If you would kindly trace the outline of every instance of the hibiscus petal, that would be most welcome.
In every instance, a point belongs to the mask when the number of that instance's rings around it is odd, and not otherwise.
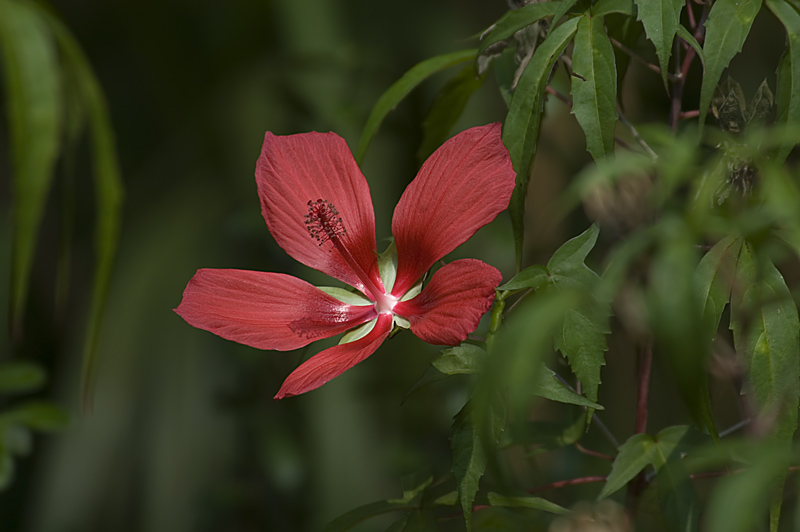
[[[392,326],[392,316],[388,314],[380,314],[374,327],[365,337],[350,343],[341,344],[322,351],[305,362],[289,375],[274,398],[281,399],[288,396],[298,395],[315,389],[354,366],[368,357],[377,349],[390,333]]]
[[[184,292],[182,301],[175,311],[192,326],[209,331],[224,338],[261,349],[289,350],[300,348],[316,340],[333,336],[372,319],[376,315],[373,305],[357,306],[344,303],[300,279],[284,274],[224,269],[200,269],[191,279]]]
[[[411,300],[399,302],[394,308],[395,313],[409,320],[412,332],[426,342],[443,345],[457,345],[476,329],[482,316],[491,306],[495,296],[495,289],[503,279],[500,272],[493,267],[474,259],[461,259],[448,264],[437,271],[419,295]]]
[[[271,233],[279,245],[291,256],[300,262],[364,291],[365,287],[354,270],[334,248],[330,241],[322,243],[312,237],[305,223],[309,209],[308,202],[322,199],[335,207],[346,231],[340,239],[364,273],[374,280],[379,279],[375,253],[376,245],[374,216],[369,187],[344,140],[334,133],[306,133],[279,137],[267,131],[256,169],[256,178],[263,216]]]
[[[393,295],[402,295],[426,271],[438,260],[467,240],[481,227],[491,221],[507,207],[515,184],[515,175],[507,150],[501,140],[500,123],[468,129],[448,140],[424,163],[417,176],[404,192],[394,212],[392,231],[398,251],[397,281],[393,290]]]

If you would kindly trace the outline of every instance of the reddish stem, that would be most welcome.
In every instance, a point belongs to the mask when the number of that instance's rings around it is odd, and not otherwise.
[[[681,115],[682,99],[688,72],[696,56],[696,50],[690,46],[687,50],[680,68],[679,78],[675,83],[672,94],[669,124],[672,129],[676,131]],[[704,24],[709,14],[709,4],[704,4],[704,8],[702,13],[700,19],[695,26],[693,35],[698,42],[702,42],[704,36],[705,28]]]
[[[587,477],[583,477],[558,481],[549,484],[526,490],[528,494],[538,493],[544,491],[575,485],[599,482],[605,482],[608,476],[589,476]]]

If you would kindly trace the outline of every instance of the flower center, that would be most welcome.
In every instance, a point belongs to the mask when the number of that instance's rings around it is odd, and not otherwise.
[[[374,302],[377,313],[390,313],[398,300],[389,294],[368,274],[351,253],[343,240],[346,233],[346,229],[338,211],[332,203],[324,199],[308,200],[308,212],[305,216],[305,225],[311,237],[318,241],[320,246],[330,241],[333,245],[331,249],[336,249],[362,283]]]

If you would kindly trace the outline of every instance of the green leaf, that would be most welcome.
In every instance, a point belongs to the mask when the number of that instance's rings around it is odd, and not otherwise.
[[[661,221],[661,244],[651,268],[648,298],[649,320],[654,334],[655,344],[664,355],[683,399],[697,424],[708,429],[711,434],[716,434],[709,396],[706,363],[710,355],[710,344],[703,320],[703,308],[695,281],[695,272],[698,262],[692,232],[681,219],[674,218]]]
[[[586,425],[585,416],[581,415],[567,422],[557,423],[539,421],[510,424],[504,433],[500,445],[502,447],[508,447],[514,445],[537,445],[536,453],[549,451],[573,444],[581,439],[585,432]]]
[[[464,50],[456,52],[430,58],[416,65],[409,70],[383,94],[373,108],[363,131],[356,153],[356,162],[361,163],[368,147],[386,115],[418,85],[433,74],[450,67],[474,60],[476,56],[476,50]]]
[[[0,393],[21,393],[34,391],[40,388],[45,384],[46,378],[44,370],[37,364],[29,362],[9,362],[11,363],[0,364]]]
[[[534,387],[534,394],[550,400],[600,410],[604,409],[601,405],[588,399],[572,390],[559,379],[554,372],[545,366],[542,370],[537,373],[536,381]],[[602,342],[605,343],[604,337]]]
[[[665,89],[667,85],[669,65],[674,37],[680,26],[680,15],[685,0],[635,0],[638,10],[637,18],[641,21],[644,26],[647,37],[655,46],[661,69],[661,74]]]
[[[800,391],[800,324],[797,308],[781,274],[770,261],[763,264],[761,273],[763,277],[755,282],[755,264],[749,244],[744,244],[738,264],[737,283],[748,282],[746,292],[732,301],[731,324],[734,335],[734,345],[738,354],[744,358],[753,399],[763,418],[771,421],[770,440],[788,449],[791,445],[797,426],[798,395]],[[772,480],[773,497],[770,512],[771,530],[775,530],[780,515],[782,487],[786,476],[785,472]]]
[[[636,14],[636,8],[634,0],[598,0],[592,8],[592,16],[599,17],[614,13],[617,13],[629,16]]]
[[[588,255],[595,246],[599,233],[599,227],[596,225],[591,225],[586,231],[564,243],[553,255],[547,265],[547,270],[558,279],[558,277],[570,276],[576,271],[588,271],[594,273],[585,265],[585,261]]]
[[[325,526],[325,532],[344,532],[354,527],[360,523],[370,518],[387,513],[405,510],[413,510],[417,508],[416,503],[407,502],[377,501],[359,507],[337,518]]]
[[[577,0],[561,0],[560,4],[554,14],[552,23],[555,25],[577,2]]]
[[[476,345],[466,343],[462,343],[461,345],[446,349],[436,358],[432,361],[432,365],[440,372],[447,375],[462,374],[473,374],[479,372],[486,357],[486,351],[482,348]]]
[[[401,404],[405,403],[408,398],[413,394],[429,384],[447,379],[450,375],[444,374],[431,365],[427,367],[423,374],[420,377],[411,387],[406,393],[401,402]]]
[[[521,268],[524,233],[524,204],[530,177],[529,173],[537,147],[543,109],[543,100],[548,77],[555,63],[571,40],[577,28],[578,18],[568,20],[550,32],[545,40],[538,46],[525,70],[521,76],[512,97],[503,129],[502,138],[508,150],[517,178],[516,187],[512,196],[509,207],[514,234],[517,270]]]
[[[491,491],[488,495],[488,501],[491,506],[495,506],[517,508],[526,508],[540,510],[559,515],[566,515],[570,511],[562,507],[543,498],[526,495],[520,496],[508,496],[499,494]]]
[[[705,65],[705,72],[702,80],[699,112],[699,132],[701,136],[708,110],[716,88],[721,78],[722,73],[736,54],[740,52],[752,25],[753,21],[761,8],[762,0],[717,0],[712,6],[706,24],[706,34],[703,48],[706,60]]]
[[[53,404],[44,402],[29,402],[16,406],[9,410],[0,413],[0,425],[16,423],[24,425],[32,429],[42,431],[56,431],[65,428],[69,422],[69,415],[62,409]]]
[[[452,454],[452,471],[456,480],[458,494],[465,520],[467,531],[471,531],[473,502],[479,487],[479,482],[484,473],[487,462],[486,453],[497,441],[505,424],[505,411],[495,400],[492,405],[488,405],[488,417],[481,416],[482,411],[476,411],[470,400],[455,417],[450,434]],[[490,436],[494,441],[486,441]]]
[[[602,18],[582,16],[578,25],[572,57],[573,63],[573,74],[571,88],[573,99],[572,112],[576,117],[586,136],[587,149],[595,160],[601,160],[613,152],[615,123],[617,119],[616,99],[617,95],[617,79],[613,48],[604,27]]]
[[[712,493],[704,513],[704,530],[711,532],[748,532],[761,529],[762,517],[771,496],[774,497],[774,479],[784,476],[792,462],[790,453],[783,449],[768,444],[762,446],[756,456],[756,461],[743,471],[720,480],[718,485]],[[770,527],[771,532],[777,530],[777,523],[771,520]]]
[[[784,0],[766,0],[767,6],[783,24],[787,33],[788,46],[781,60],[778,70],[777,102],[777,112],[776,123],[787,125],[800,123],[800,13]],[[773,156],[776,164],[782,164],[794,147],[795,143],[784,143]]]
[[[0,50],[2,58],[10,138],[13,176],[11,182],[13,202],[13,239],[10,308],[10,316],[13,334],[20,335],[38,232],[52,180],[59,149],[62,113],[61,83],[56,50],[51,33],[30,3],[3,1],[0,5]]]
[[[607,319],[603,322],[590,319],[577,310],[570,309],[566,314],[561,334],[556,337],[555,345],[568,360],[570,367],[583,386],[583,390],[589,400],[596,403],[601,379],[601,369],[605,364],[604,353],[608,348],[605,338],[605,334],[610,332]],[[587,422],[591,417],[591,408],[587,412]]]
[[[701,46],[695,38],[683,25],[679,25],[677,31],[677,35],[689,44],[696,52],[704,68],[706,64],[705,55]]]
[[[47,10],[40,9],[40,13],[48,21],[60,48],[65,70],[69,71],[79,85],[83,102],[87,110],[97,206],[95,236],[96,259],[90,308],[83,354],[82,392],[85,406],[90,403],[94,376],[96,345],[118,243],[121,220],[121,211],[123,188],[113,132],[105,99],[100,86],[83,52],[66,27]]]
[[[0,491],[1,491],[9,487],[14,477],[14,463],[13,458],[9,453],[5,452],[2,446],[0,446]]]
[[[603,488],[597,498],[598,501],[606,498],[623,487],[645,468],[652,463],[656,443],[652,436],[645,434],[636,434],[619,447],[619,453],[615,459],[610,473]]]
[[[536,3],[526,5],[518,9],[509,11],[502,16],[494,25],[492,29],[489,33],[482,41],[478,49],[477,55],[480,56],[489,46],[509,38],[522,29],[546,17],[554,14],[560,3],[556,1]]]
[[[498,287],[498,290],[503,291],[521,290],[530,288],[537,290],[544,286],[548,281],[549,275],[546,268],[540,265],[532,265],[516,275],[507,283]]]
[[[731,287],[735,273],[735,266],[742,243],[741,239],[730,236],[722,239],[709,250],[700,261],[695,272],[695,279],[700,296],[700,300],[703,310],[704,335],[709,344],[714,341],[724,308],[730,300]]]
[[[420,164],[426,160],[435,150],[449,138],[451,130],[461,116],[471,95],[483,84],[485,76],[478,76],[473,65],[468,65],[449,81],[436,96],[422,124],[422,140],[417,155]]]
[[[658,496],[664,517],[670,531],[695,532],[698,528],[700,504],[688,472],[681,461],[682,455],[707,443],[707,437],[688,426],[673,426],[662,430],[655,438],[656,442],[653,455],[653,464],[658,474],[656,479]]]

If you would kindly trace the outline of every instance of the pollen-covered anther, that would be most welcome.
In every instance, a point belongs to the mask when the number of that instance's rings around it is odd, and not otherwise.
[[[332,203],[326,200],[320,199],[314,201],[310,200],[307,202],[308,208],[308,213],[305,217],[305,224],[310,236],[318,241],[320,246],[326,242],[333,239],[338,238],[345,234],[346,230],[338,211]]]

